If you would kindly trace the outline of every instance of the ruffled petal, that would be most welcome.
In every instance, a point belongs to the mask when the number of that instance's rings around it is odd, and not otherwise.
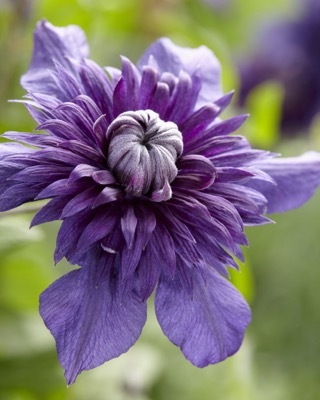
[[[154,66],[160,73],[170,72],[177,76],[183,71],[187,73],[191,76],[196,73],[200,75],[202,84],[196,107],[198,108],[219,98],[222,94],[220,74],[220,64],[212,52],[208,48],[204,46],[194,49],[180,47],[176,45],[168,38],[161,38],[150,46],[139,60],[138,67],[141,71],[145,65],[149,65]]]
[[[58,355],[61,364],[65,370],[65,376],[68,384],[72,384],[81,372],[95,367],[126,352],[136,341],[140,335],[146,319],[146,303],[141,301],[135,291],[131,290],[126,291],[120,296],[116,281],[111,275],[109,269],[113,261],[110,256],[105,266],[100,264],[98,269],[94,261],[90,267],[73,271],[59,279],[43,292],[40,298],[40,313],[46,325],[56,340]]]
[[[232,355],[238,350],[243,340],[245,330],[250,321],[251,316],[249,307],[239,292],[224,278],[213,270],[207,268],[200,271],[195,268],[191,270],[181,270],[179,274],[176,274],[174,279],[169,279],[164,276],[161,277],[156,293],[155,304],[157,317],[164,333],[174,344],[180,347],[185,357],[196,366],[202,367],[219,362]]]
[[[272,177],[276,184],[263,180],[254,179],[249,182],[248,185],[262,193],[268,201],[267,206],[267,213],[273,213],[284,212],[298,207],[310,199],[320,184],[320,153],[308,152],[299,157],[285,158],[280,158],[268,159],[256,165],[260,169],[268,174]]]
[[[89,49],[84,32],[77,26],[72,25],[65,27],[56,27],[44,20],[37,24],[34,34],[34,47],[33,54],[29,69],[21,78],[21,84],[25,90],[37,93],[48,94],[61,98],[63,94],[57,86],[51,72],[55,69],[54,62],[58,62],[67,71],[72,71],[72,65],[69,59],[72,58],[80,60],[89,56]]]

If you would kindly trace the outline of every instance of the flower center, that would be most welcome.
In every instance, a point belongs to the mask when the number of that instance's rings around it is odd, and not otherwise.
[[[150,110],[141,110],[137,111],[130,111],[122,113],[112,122],[107,131],[107,138],[109,143],[108,152],[108,162],[110,168],[116,176],[120,183],[124,185],[126,192],[136,196],[147,195],[154,201],[159,202],[169,200],[172,195],[170,184],[176,176],[178,171],[175,163],[178,156],[181,155],[183,148],[182,136],[176,124],[172,122],[166,122],[160,119],[158,114]]]

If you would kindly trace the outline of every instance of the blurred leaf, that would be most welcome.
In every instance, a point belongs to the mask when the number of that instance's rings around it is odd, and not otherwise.
[[[97,400],[151,400],[148,395],[150,389],[158,379],[163,369],[163,360],[157,349],[149,345],[138,342],[129,352],[116,359],[112,360],[96,369],[92,371],[85,371],[78,379],[76,385],[72,386],[72,393],[76,400],[86,400],[90,398]]]
[[[30,224],[30,220],[27,216],[17,215],[13,215],[7,216],[3,214],[0,217],[0,254],[15,246],[20,246],[29,242],[40,241],[44,236],[40,228],[36,228],[31,230],[29,228]]]
[[[248,255],[246,257],[245,264],[237,260],[240,270],[238,271],[232,268],[229,269],[230,279],[234,286],[242,293],[245,298],[249,303],[253,300],[254,292],[254,285],[251,268]],[[243,251],[247,254],[246,250]]]
[[[283,98],[283,90],[281,86],[274,82],[267,82],[267,83],[259,85],[251,91],[248,97],[247,105],[250,115],[246,128],[247,135],[252,142],[257,146],[263,148],[271,148],[277,143],[279,135],[279,124],[281,113],[281,106]]]

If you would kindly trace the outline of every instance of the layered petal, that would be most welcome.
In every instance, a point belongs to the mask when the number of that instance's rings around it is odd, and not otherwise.
[[[143,66],[148,65],[154,66],[160,73],[169,72],[177,76],[183,71],[187,73],[191,76],[195,74],[199,74],[201,81],[201,89],[198,98],[196,107],[198,108],[219,98],[222,94],[220,74],[220,63],[211,51],[207,47],[203,46],[195,49],[180,47],[176,45],[168,38],[161,38],[150,46],[143,55],[138,62],[138,67],[142,70]]]
[[[250,321],[250,311],[249,307],[239,292],[224,278],[213,270],[207,268],[199,270],[193,269],[180,271],[173,280],[162,276],[156,292],[155,303],[157,318],[165,335],[176,345],[180,347],[185,357],[196,366],[201,367],[221,361],[235,353],[242,343],[245,329]],[[191,283],[192,290],[186,283]]]
[[[250,180],[249,185],[264,195],[267,200],[267,213],[273,213],[284,212],[298,207],[310,199],[320,185],[320,153],[308,152],[299,157],[283,158],[274,158],[265,160],[257,165],[259,169],[267,173],[274,180],[275,184],[265,180]]]
[[[68,384],[73,384],[78,374],[85,370],[93,368],[125,352],[133,345],[140,335],[146,319],[146,303],[141,301],[135,290],[128,290],[120,295],[116,278],[110,272],[113,257],[112,256],[99,264],[73,271],[59,279],[41,294],[40,301],[40,313],[46,325],[56,340],[58,354],[60,362],[65,370],[65,376]]]
[[[89,49],[84,32],[78,26],[72,25],[65,27],[56,27],[44,20],[38,23],[34,33],[34,48],[31,62],[28,72],[21,77],[21,85],[27,90],[32,92],[53,95],[63,99],[64,97],[61,91],[57,86],[56,82],[53,76],[55,69],[55,62],[59,63],[67,71],[74,72],[69,58],[80,60],[89,56]]]

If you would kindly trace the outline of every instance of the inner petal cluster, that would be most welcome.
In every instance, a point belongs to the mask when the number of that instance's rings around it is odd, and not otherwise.
[[[108,143],[108,164],[110,169],[117,178],[119,183],[123,185],[125,191],[134,196],[140,196],[145,195],[155,202],[159,202],[169,200],[172,195],[170,184],[177,175],[178,171],[176,165],[177,158],[182,154],[183,148],[182,136],[176,124],[172,122],[166,122],[160,119],[159,115],[151,110],[140,110],[138,111],[130,111],[121,113],[109,126],[106,134]]]

